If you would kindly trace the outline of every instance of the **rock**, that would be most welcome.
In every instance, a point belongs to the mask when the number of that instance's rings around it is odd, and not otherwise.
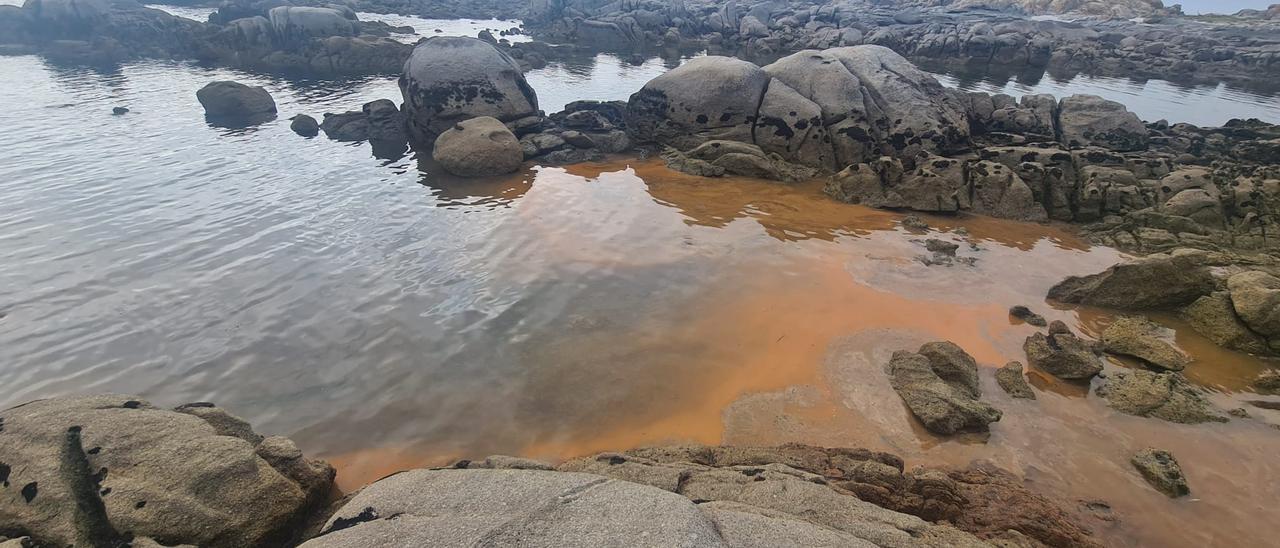
[[[1280,278],[1261,271],[1248,271],[1232,275],[1227,280],[1227,286],[1234,309],[1240,319],[1253,331],[1267,338],[1271,343],[1273,349],[1280,350]]]
[[[1267,394],[1280,394],[1280,371],[1276,370],[1269,370],[1262,373],[1251,383],[1251,387],[1260,393]]]
[[[966,431],[987,431],[989,423],[999,421],[1001,412],[977,399],[976,362],[952,343],[928,343],[917,353],[902,351],[895,352],[887,368],[892,386],[904,400],[912,413],[932,432],[945,435]]]
[[[787,513],[732,502],[716,501],[698,506],[713,522],[728,546],[747,548],[771,548],[780,546],[840,548],[855,546],[873,546],[855,535],[814,524]]]
[[[996,379],[999,386],[1013,398],[1028,399],[1036,399],[1036,395],[1026,380],[1023,369],[1023,365],[1019,362],[1015,361],[1011,361],[996,371]]]
[[[656,488],[589,474],[532,470],[412,470],[390,476],[361,489],[324,524],[321,535],[301,545],[306,548],[333,548],[393,545],[412,546],[518,545],[525,546],[598,546],[602,545],[671,546],[725,546],[713,523],[688,498]]]
[[[1146,150],[1149,141],[1146,127],[1137,116],[1127,110],[1122,104],[1093,95],[1081,95],[1077,94],[1062,99],[1059,104],[1059,129],[1062,143],[1070,148],[1079,148],[1089,146],[1098,146],[1117,151],[1127,151]]]
[[[1202,393],[1178,373],[1158,373],[1141,370],[1130,370],[1109,375],[1106,383],[1097,389],[1098,395],[1106,398],[1113,409],[1132,415],[1157,418],[1171,422],[1189,424],[1208,422],[1223,422],[1227,420],[1212,411],[1209,403]]]
[[[815,174],[813,169],[788,163],[776,154],[767,154],[757,146],[741,142],[731,141],[711,140],[685,153],[671,150],[663,153],[669,167],[695,175],[716,176],[726,174],[788,182],[798,182],[812,178]]]
[[[1168,451],[1146,448],[1134,455],[1131,459],[1132,465],[1139,471],[1146,481],[1158,490],[1172,498],[1176,498],[1188,495],[1190,491],[1185,478],[1179,465],[1175,458]]]
[[[1101,358],[1097,354],[1093,344],[1074,335],[1065,324],[1059,321],[1054,321],[1050,325],[1048,334],[1036,333],[1026,339],[1023,348],[1027,355],[1029,364],[1060,378],[1070,380],[1089,379],[1102,371],[1103,365]]]
[[[1124,316],[1116,319],[1101,334],[1104,352],[1137,358],[1154,367],[1169,371],[1182,371],[1190,361],[1189,357],[1169,341],[1172,337],[1172,331],[1164,328],[1143,317]]]
[[[285,43],[300,44],[311,38],[321,38],[333,36],[354,36],[360,33],[358,24],[348,19],[340,10],[322,7],[279,6],[270,9],[266,14],[277,39]]]
[[[958,244],[934,238],[925,240],[925,246],[928,251],[950,256],[955,256],[956,252],[959,248]]]
[[[968,185],[972,194],[972,211],[978,213],[1000,218],[1028,221],[1046,221],[1048,217],[1045,207],[1036,201],[1034,191],[1015,171],[1002,164],[985,160],[981,160],[968,165]]]
[[[469,177],[498,175],[513,172],[519,169],[523,160],[523,153],[519,142],[511,131],[497,119],[484,116],[460,122],[439,136],[434,145],[433,157],[449,173],[460,176]]]
[[[545,462],[531,459],[501,455],[492,455],[487,457],[482,461],[463,461],[458,463],[454,468],[465,469],[503,469],[526,470],[555,470],[555,467]]]
[[[514,60],[490,44],[473,38],[459,37],[433,37],[418,43],[405,65],[399,83],[404,100],[404,114],[407,118],[411,137],[420,145],[430,144],[435,138],[458,122],[473,117],[488,116],[504,122],[517,120],[538,113],[538,104],[535,92],[527,83]]]
[[[276,106],[270,94],[261,86],[252,87],[232,81],[214,81],[197,90],[197,98],[205,110],[207,117],[212,118],[251,122],[274,117],[276,110]]]
[[[1199,298],[1181,311],[1181,316],[1198,332],[1218,345],[1226,348],[1254,354],[1267,354],[1271,352],[1265,338],[1250,329],[1237,315],[1229,293],[1225,291],[1219,291]]]
[[[131,111],[127,108],[123,107],[116,106],[118,107],[113,107],[112,112],[113,115],[122,115]]]
[[[317,121],[312,117],[305,114],[299,114],[291,118],[290,129],[298,135],[306,137],[313,137],[319,134],[320,127]]]
[[[1213,291],[1216,285],[1213,277],[1204,263],[1204,255],[1194,252],[1176,251],[1169,254],[1152,255],[1115,265],[1100,273],[1082,277],[1070,276],[1049,290],[1048,297],[1065,303],[1093,305],[1124,310],[1166,309],[1184,306]]]
[[[290,543],[313,505],[327,496],[332,485],[333,469],[323,462],[305,459],[295,446],[287,459],[272,462],[260,456],[264,449],[247,440],[259,439],[243,422],[208,404],[187,405],[178,412],[158,409],[135,397],[112,395],[38,400],[0,412],[0,457],[10,489],[0,489],[0,528],[21,530],[44,544],[66,546],[124,545],[128,537],[164,539],[166,545],[183,544],[213,547],[265,546]],[[313,473],[300,482],[292,466],[305,466]]]
[[[1022,305],[1017,305],[1010,308],[1009,315],[1030,325],[1038,327],[1046,327],[1048,324],[1044,317],[1032,311],[1027,307]]]
[[[561,133],[560,137],[568,144],[578,148],[594,148],[595,144],[593,140],[588,136],[575,130],[569,130]]]
[[[626,129],[635,140],[669,145],[682,150],[691,149],[711,140],[751,142],[753,122],[770,77],[759,67],[749,62],[727,57],[705,56],[693,59],[651,80],[630,98],[626,112]]]
[[[909,214],[904,216],[900,222],[904,228],[917,231],[924,231],[929,229],[929,225],[922,219],[918,216],[913,214]]]
[[[868,164],[852,165],[835,175],[823,191],[837,200],[879,208],[902,209],[925,212],[952,213],[968,208],[968,193],[964,179],[964,163],[959,160],[938,157],[923,151],[914,159],[917,168],[905,172],[902,162],[895,158],[882,157]]]

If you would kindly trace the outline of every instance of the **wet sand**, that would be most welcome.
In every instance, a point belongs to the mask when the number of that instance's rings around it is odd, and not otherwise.
[[[1260,397],[1242,390],[1257,372],[1277,364],[1217,348],[1167,314],[1152,318],[1177,331],[1177,343],[1195,358],[1185,374],[1213,391],[1213,400],[1224,408],[1247,407],[1253,418],[1208,425],[1177,425],[1114,413],[1086,387],[1031,371],[1038,400],[1012,400],[994,384],[993,370],[1010,360],[1026,361],[1020,344],[1035,329],[1007,316],[1009,306],[1022,304],[1093,337],[1114,317],[1104,311],[1056,309],[1043,302],[1046,290],[1064,276],[1098,271],[1122,258],[1115,250],[1090,246],[1063,228],[974,217],[924,219],[934,228],[926,235],[957,242],[973,265],[925,266],[924,234],[901,229],[898,214],[836,203],[821,195],[819,182],[792,186],[742,179],[704,180],[671,172],[652,160],[538,170],[515,208],[520,230],[538,243],[530,268],[554,267],[569,278],[603,270],[620,280],[604,301],[566,303],[564,318],[513,344],[525,380],[514,388],[495,383],[496,395],[475,386],[461,425],[432,431],[431,439],[413,439],[414,405],[374,415],[406,425],[403,441],[322,454],[339,468],[339,483],[349,489],[403,468],[438,465],[497,452],[555,461],[600,451],[666,443],[772,444],[790,442],[883,449],[902,454],[910,464],[961,465],[983,458],[1026,476],[1035,488],[1065,503],[1104,500],[1113,510],[1089,524],[1108,544],[1165,546],[1268,545],[1280,529],[1270,518],[1270,503],[1280,499],[1275,453],[1280,450],[1280,432],[1266,425],[1280,417],[1244,403]],[[938,438],[921,428],[891,389],[882,370],[891,353],[937,339],[952,340],[981,363],[984,397],[1005,412],[990,434]],[[1129,455],[1148,445],[1171,450],[1188,474],[1193,496],[1171,501],[1146,485],[1128,464]],[[330,424],[331,429],[351,428],[351,442],[358,443],[358,425]],[[517,269],[493,271],[495,277],[529,275]],[[689,285],[672,293],[668,279]],[[1133,365],[1113,361],[1107,369]]]

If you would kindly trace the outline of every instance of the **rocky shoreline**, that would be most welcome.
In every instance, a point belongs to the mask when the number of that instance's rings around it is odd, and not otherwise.
[[[1029,490],[1017,476],[984,462],[957,469],[908,467],[896,455],[859,449],[823,448],[796,444],[773,447],[663,446],[587,456],[555,465],[516,457],[492,456],[439,469],[401,471],[344,496],[333,489],[334,469],[322,461],[306,458],[288,438],[259,436],[247,423],[210,403],[192,403],[168,411],[131,396],[101,395],[35,401],[0,412],[0,480],[0,546],[176,546],[229,547],[282,546],[465,545],[516,541],[525,546],[608,545],[674,546],[1099,546],[1090,529],[1099,504],[1058,502]]]

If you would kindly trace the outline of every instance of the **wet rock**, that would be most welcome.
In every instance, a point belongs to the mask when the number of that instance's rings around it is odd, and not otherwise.
[[[1100,547],[1102,543],[1092,537],[1089,529],[1080,524],[1083,520],[1077,515],[1064,509],[1050,500],[1028,489],[1021,479],[989,462],[978,461],[965,468],[948,472],[948,476],[956,486],[956,494],[964,503],[961,512],[950,520],[958,528],[978,534],[987,539],[1011,530],[1048,546]]]
[[[1272,349],[1280,352],[1280,278],[1261,271],[1249,271],[1231,275],[1226,282],[1233,307],[1239,318],[1253,331],[1267,338]]]
[[[197,90],[197,98],[205,110],[206,116],[210,118],[245,121],[251,122],[256,120],[273,118],[277,111],[274,101],[268,92],[261,86],[249,86],[233,81],[214,81]]]
[[[726,174],[788,182],[797,182],[812,178],[815,174],[813,169],[788,163],[776,154],[768,154],[755,145],[733,141],[712,140],[706,142],[687,152],[669,151],[663,153],[669,167],[692,174],[711,174],[703,176],[718,176],[717,171],[724,170],[719,174]]]
[[[1036,399],[1036,395],[1027,381],[1024,375],[1023,365],[1020,362],[1012,361],[998,369],[995,376],[999,386],[1013,398],[1028,399]]]
[[[1153,255],[1117,264],[1098,274],[1069,277],[1049,290],[1048,297],[1066,303],[1092,305],[1127,310],[1178,308],[1214,291],[1216,284],[1201,253],[1185,250],[1179,250],[1172,253]]]
[[[488,176],[510,173],[519,169],[523,161],[523,153],[520,143],[512,132],[500,121],[491,117],[484,116],[470,119],[456,124],[444,133],[434,142],[433,157],[450,174],[467,177]]]
[[[628,102],[626,124],[628,131],[636,141],[660,143],[684,150],[691,149],[711,140],[751,142],[752,124],[770,78],[760,67],[748,62],[728,57],[706,56],[693,59],[649,81]]]
[[[713,523],[688,498],[652,487],[589,474],[535,470],[466,470],[413,470],[396,474],[367,486],[349,500],[324,525],[321,535],[301,545],[306,548],[329,548],[383,545],[391,538],[398,545],[429,546],[453,546],[483,544],[517,544],[527,546],[630,545],[642,538],[645,545],[672,546],[688,543],[709,546],[725,546]]]
[[[925,240],[925,246],[928,251],[954,257],[959,247],[959,245],[955,243],[933,238]]]
[[[1225,291],[1218,291],[1200,298],[1182,310],[1180,314],[1196,331],[1216,344],[1225,348],[1256,354],[1267,354],[1271,352],[1265,338],[1250,329],[1237,315],[1229,293]]]
[[[1001,419],[1001,412],[977,399],[980,393],[977,381],[976,362],[952,342],[927,343],[916,353],[901,351],[895,352],[887,368],[891,384],[906,403],[911,412],[932,432],[945,435],[968,431],[987,431],[989,424]]]
[[[298,135],[306,137],[313,137],[319,134],[320,128],[319,123],[311,116],[304,114],[299,114],[291,118],[290,129]]]
[[[1113,409],[1136,416],[1157,418],[1171,422],[1189,424],[1208,422],[1226,422],[1225,418],[1216,414],[1200,389],[1193,386],[1179,373],[1158,373],[1141,370],[1132,370],[1110,374],[1106,383],[1097,389],[1097,394],[1105,398]]]
[[[1168,451],[1146,448],[1134,455],[1131,459],[1132,465],[1139,471],[1146,481],[1158,490],[1172,498],[1176,498],[1188,495],[1190,491],[1183,473],[1176,459]]]
[[[1027,355],[1029,364],[1033,366],[1063,379],[1074,380],[1089,379],[1102,371],[1103,364],[1093,344],[1074,335],[1066,325],[1058,320],[1050,323],[1049,334],[1036,333],[1026,339],[1023,348]]]
[[[1275,394],[1280,395],[1280,371],[1276,370],[1268,370],[1259,375],[1251,384],[1252,388],[1260,393],[1267,394]]]
[[[328,495],[334,472],[326,463],[303,458],[299,452],[290,455],[293,463],[304,463],[316,473],[304,482],[260,456],[250,432],[239,432],[241,421],[210,405],[185,406],[182,412],[161,410],[130,396],[105,395],[35,401],[0,412],[0,449],[13,489],[0,489],[0,525],[24,531],[42,543],[61,546],[124,545],[126,538],[162,539],[166,545],[185,544],[214,547],[264,546],[289,543],[312,504]]]
[[[1030,325],[1038,327],[1046,327],[1048,324],[1044,317],[1032,311],[1028,307],[1021,305],[1017,305],[1010,308],[1009,315]]]
[[[965,182],[963,161],[938,157],[922,151],[915,159],[916,168],[911,170],[904,169],[903,163],[896,158],[882,157],[870,163],[852,165],[836,174],[824,189],[827,194],[841,201],[880,208],[905,209],[924,212],[953,213],[968,208],[968,193]]]
[[[117,106],[118,107],[113,107],[112,112],[113,115],[122,115],[127,114],[131,110],[125,107],[121,107]]]
[[[922,219],[918,216],[913,214],[905,215],[900,222],[904,228],[917,231],[924,231],[929,229],[929,225]]]
[[[1059,104],[1059,130],[1063,144],[1071,148],[1078,148],[1088,146],[1098,146],[1117,151],[1146,150],[1149,141],[1146,127],[1137,116],[1130,112],[1120,103],[1108,100],[1092,95],[1072,95],[1061,100]]]
[[[1182,371],[1191,360],[1187,355],[1170,342],[1173,332],[1143,317],[1124,316],[1116,319],[1101,334],[1104,352],[1133,357],[1161,370]]]
[[[462,37],[433,37],[418,43],[405,65],[399,83],[404,100],[404,111],[412,139],[420,145],[430,144],[435,138],[458,122],[469,118],[485,116],[508,122],[536,114],[539,109],[536,94],[526,81],[515,61],[492,45],[477,39]]]

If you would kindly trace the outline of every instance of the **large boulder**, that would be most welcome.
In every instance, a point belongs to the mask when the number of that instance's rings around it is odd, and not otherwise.
[[[206,116],[212,119],[252,122],[273,118],[278,109],[270,94],[262,86],[250,86],[232,81],[214,81],[197,90],[197,98],[205,110]]]
[[[276,36],[283,44],[297,44],[311,38],[320,38],[332,36],[353,36],[359,34],[359,24],[347,18],[343,12],[336,9],[320,7],[278,6],[267,11],[267,17]]]
[[[1178,371],[1183,370],[1190,361],[1189,357],[1172,342],[1172,331],[1152,322],[1144,317],[1125,316],[1118,318],[1104,329],[1101,336],[1104,351],[1111,354],[1135,357],[1149,365],[1163,370]]]
[[[305,548],[354,548],[372,546],[457,546],[508,545],[531,546],[725,546],[713,523],[687,498],[661,489],[589,474],[535,470],[496,469],[414,470],[392,475],[362,489],[327,521],[319,536],[301,545]]]
[[[1153,255],[1114,265],[1101,273],[1085,276],[1070,276],[1048,290],[1048,297],[1066,303],[1092,305],[1125,310],[1176,308],[1190,304],[1200,297],[1211,293],[1216,287],[1215,279],[1205,263],[1203,253],[1178,250],[1171,253]]]
[[[462,37],[433,37],[419,43],[405,63],[399,84],[404,100],[404,112],[408,119],[411,137],[419,144],[428,145],[457,122],[479,116],[488,116],[506,122],[537,114],[538,104],[535,92],[526,82],[516,62],[492,45],[478,39]]]
[[[1227,285],[1235,312],[1244,323],[1253,331],[1267,338],[1275,350],[1280,351],[1280,278],[1261,271],[1248,271],[1235,274],[1228,278]]]
[[[1182,316],[1196,331],[1216,344],[1225,348],[1256,354],[1267,354],[1271,352],[1266,339],[1249,328],[1237,314],[1230,293],[1226,291],[1219,291],[1201,297],[1180,311]]]
[[[1029,364],[1060,378],[1071,380],[1082,380],[1091,378],[1103,370],[1103,363],[1093,344],[1074,335],[1062,321],[1055,321],[1049,325],[1048,334],[1037,332],[1026,339],[1023,345]]]
[[[1116,151],[1128,151],[1145,150],[1150,142],[1146,127],[1136,115],[1130,112],[1120,103],[1102,98],[1098,96],[1077,94],[1062,99],[1059,104],[1059,129],[1062,143],[1071,148],[1081,148],[1089,146],[1097,146]]]
[[[492,117],[484,116],[459,122],[436,139],[432,157],[449,173],[460,176],[469,177],[498,175],[517,171],[523,160],[523,153],[519,139],[500,121]]]
[[[749,62],[729,57],[707,56],[691,60],[651,80],[630,97],[627,110],[626,127],[636,141],[662,143],[683,150],[690,149],[710,140],[752,142],[753,123],[769,82],[769,76],[759,67]]]
[[[39,400],[0,412],[0,467],[4,488],[0,488],[0,531],[18,530],[49,546],[124,546],[129,538],[150,538],[168,545],[186,544],[207,547],[245,547],[289,544],[309,509],[326,498],[332,486],[333,469],[321,461],[306,459],[288,439],[258,437],[246,423],[209,404],[192,404],[170,412],[130,396],[104,395]]]
[[[978,400],[979,392],[976,361],[957,346],[947,341],[924,344],[917,353],[899,351],[894,353],[887,367],[891,385],[905,401],[910,411],[932,432],[947,435],[967,431],[986,431],[990,423],[998,421],[1001,417],[1000,411]]]
[[[1136,416],[1157,418],[1171,422],[1189,424],[1208,422],[1226,422],[1226,418],[1216,413],[1201,390],[1194,386],[1179,373],[1159,373],[1142,370],[1131,370],[1110,374],[1106,383],[1097,389],[1097,394],[1105,398],[1113,409]]]

